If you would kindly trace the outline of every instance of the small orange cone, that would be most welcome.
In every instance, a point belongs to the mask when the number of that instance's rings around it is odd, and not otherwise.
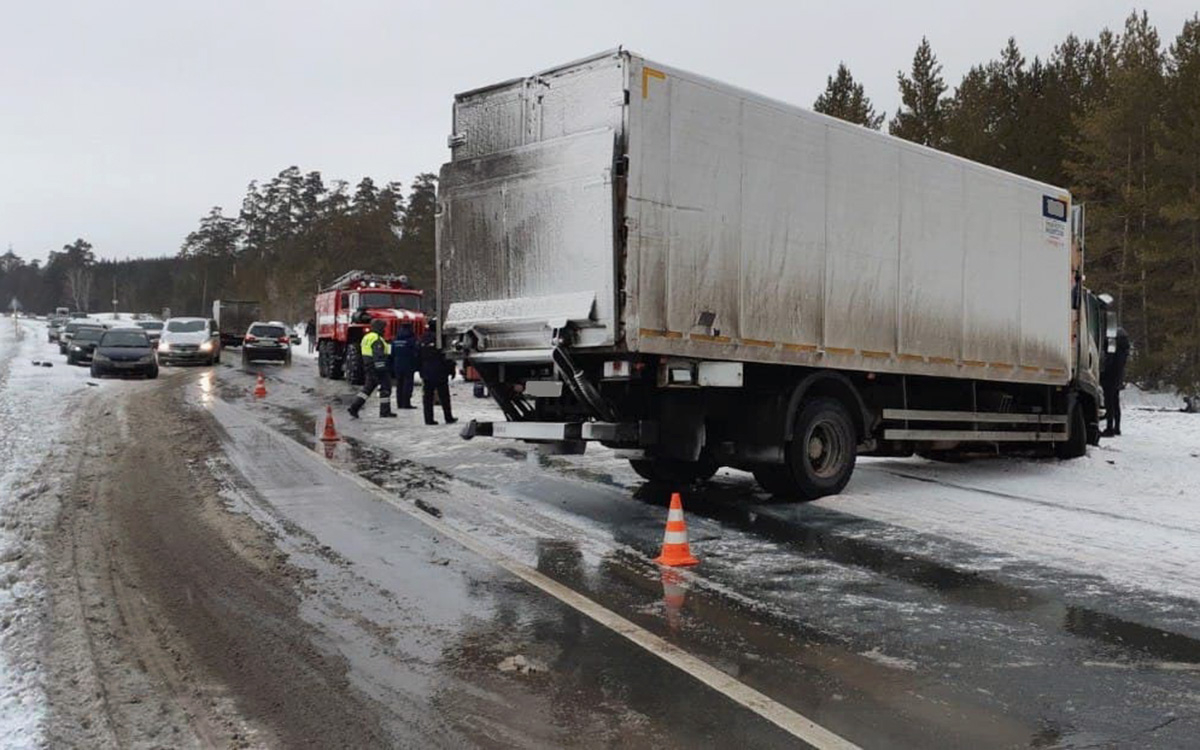
[[[257,398],[265,397],[267,394],[265,383],[265,379],[261,372],[260,372],[257,377],[256,385],[253,392],[253,396]]]
[[[677,631],[681,623],[682,611],[686,596],[686,590],[682,574],[678,571],[668,568],[663,568],[661,574],[661,580],[663,588],[663,596],[666,616],[669,628],[673,631]]]
[[[327,405],[327,411],[323,434],[320,439],[322,442],[338,442],[340,438],[336,430],[332,414],[331,406]]]
[[[672,493],[661,554],[653,561],[661,565],[673,567],[696,565],[699,561],[691,555],[688,541],[681,500],[679,493]]]

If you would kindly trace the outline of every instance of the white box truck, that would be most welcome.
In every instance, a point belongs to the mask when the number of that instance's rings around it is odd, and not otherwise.
[[[515,438],[574,453],[593,440],[623,451],[647,479],[683,483],[710,475],[722,464],[748,469],[768,491],[807,499],[840,492],[858,456],[933,453],[969,446],[1055,450],[1060,457],[1078,456],[1098,440],[1103,401],[1098,379],[1109,334],[1105,303],[1083,286],[1083,214],[1067,191],[760,96],[618,50],[455,97],[450,161],[441,169],[437,245],[439,318],[443,345],[479,373],[507,421],[468,424],[463,435]]]

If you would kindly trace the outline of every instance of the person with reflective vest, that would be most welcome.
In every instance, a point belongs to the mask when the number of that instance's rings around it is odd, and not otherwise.
[[[358,418],[360,410],[374,391],[378,388],[379,398],[379,417],[397,417],[391,410],[390,402],[391,392],[391,379],[389,370],[391,347],[383,335],[386,326],[383,320],[377,319],[372,321],[370,330],[361,340],[359,346],[365,370],[365,383],[362,391],[356,395],[348,413],[354,418]]]

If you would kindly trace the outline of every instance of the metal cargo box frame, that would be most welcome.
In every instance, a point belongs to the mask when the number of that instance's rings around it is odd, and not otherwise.
[[[456,97],[452,162],[443,169],[438,242],[439,298],[447,332],[478,334],[486,345],[470,356],[481,361],[548,361],[555,330],[577,327],[575,352],[624,350],[670,356],[1058,385],[1070,380],[1070,225],[1044,208],[1056,201],[1069,216],[1070,196],[1064,191],[617,51]]]

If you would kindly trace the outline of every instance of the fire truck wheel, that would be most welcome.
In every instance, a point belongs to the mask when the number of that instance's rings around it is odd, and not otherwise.
[[[317,346],[317,364],[319,377],[324,378],[329,378],[328,354],[323,342]]]
[[[345,369],[346,379],[353,385],[362,385],[365,381],[365,376],[362,357],[356,342],[348,348],[345,364]]]

